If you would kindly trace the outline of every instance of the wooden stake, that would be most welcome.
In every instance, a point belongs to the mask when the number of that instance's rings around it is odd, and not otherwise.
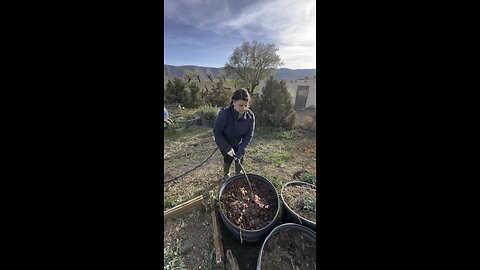
[[[231,251],[232,250],[227,250],[226,255],[230,265],[232,269],[233,270],[238,270],[240,269],[238,263],[238,262],[234,256],[233,255]]]
[[[167,219],[171,218],[176,217],[182,214],[189,212],[194,209],[204,207],[203,198],[201,194],[200,196],[199,196],[181,204],[174,207],[165,211],[164,212],[164,223]]]
[[[215,198],[212,193],[211,198],[211,205],[212,221],[212,225],[214,242],[216,253],[216,263],[217,265],[222,263],[222,259],[224,251],[223,250],[222,237],[219,225],[219,222],[217,213],[216,209]]]

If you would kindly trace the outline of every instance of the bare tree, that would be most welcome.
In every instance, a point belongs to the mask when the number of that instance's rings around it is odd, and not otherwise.
[[[206,72],[206,74],[208,78],[211,82],[214,82],[213,77],[212,71],[209,69],[207,69]]]
[[[195,77],[197,78],[199,82],[201,82],[200,77],[200,71],[196,66],[193,71],[193,73],[194,77]]]
[[[246,87],[250,94],[253,94],[255,87],[259,85],[260,81],[267,78],[273,74],[283,63],[280,58],[280,56],[276,53],[279,49],[275,44],[264,44],[260,42],[254,41],[252,43],[248,42],[243,42],[241,47],[236,47],[225,66],[225,70],[227,74],[234,74],[244,82],[244,86]]]
[[[193,71],[189,70],[190,69],[185,69],[184,78],[187,82],[187,84],[192,80],[193,76],[194,76]]]
[[[226,74],[224,71],[221,71],[219,74],[219,78],[225,82],[226,82],[227,75]]]

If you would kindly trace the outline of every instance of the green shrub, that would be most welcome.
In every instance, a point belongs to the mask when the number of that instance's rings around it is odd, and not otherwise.
[[[210,104],[212,106],[224,107],[229,105],[233,92],[230,90],[225,88],[222,80],[219,80],[215,86],[206,94],[205,98],[205,102],[206,104]]]
[[[169,80],[167,83],[165,91],[165,101],[170,104],[173,104],[178,103],[184,105],[184,104],[188,104],[189,97],[188,96],[188,91],[186,90],[186,86],[183,80],[176,78],[174,78],[173,82]]]
[[[302,174],[301,175],[299,179],[300,181],[308,183],[315,185],[316,185],[316,174],[314,173],[307,172]]]
[[[202,105],[203,101],[200,94],[200,89],[198,85],[194,82],[191,82],[193,83],[188,84],[189,93],[188,97],[188,101],[185,105],[185,107],[192,108],[197,108]]]
[[[207,105],[205,106],[200,107],[199,111],[202,117],[206,119],[207,120],[214,120],[216,117],[219,111],[219,107]]]
[[[286,86],[284,81],[278,81],[271,78],[267,81],[259,98],[253,100],[252,107],[252,111],[254,111],[256,115],[256,119],[259,125],[275,127],[280,127],[289,130],[294,128],[296,114],[294,106],[292,102],[292,98]]]

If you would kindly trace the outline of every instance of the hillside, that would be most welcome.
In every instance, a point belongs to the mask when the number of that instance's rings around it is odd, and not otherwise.
[[[186,69],[192,70],[197,67],[200,71],[200,78],[203,80],[207,80],[208,78],[206,75],[207,68],[211,70],[214,78],[218,78],[218,76],[223,70],[223,68],[205,67],[189,65],[187,66],[182,66],[164,65],[164,76],[171,78],[182,78],[185,73]],[[308,77],[316,76],[316,69],[296,69],[280,68],[274,76],[275,79],[280,79],[293,80]]]

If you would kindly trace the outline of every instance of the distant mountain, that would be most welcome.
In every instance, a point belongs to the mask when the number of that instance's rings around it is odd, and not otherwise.
[[[212,73],[215,80],[223,70],[223,68],[205,67],[189,65],[187,66],[182,66],[164,65],[164,76],[171,78],[183,78],[186,69],[193,70],[194,68],[198,68],[200,72],[200,79],[207,80],[208,78],[206,74],[207,69],[210,69]],[[282,79],[289,80],[293,80],[300,79],[306,77],[311,77],[316,76],[316,69],[297,69],[279,68],[274,77],[275,79],[282,80]]]

